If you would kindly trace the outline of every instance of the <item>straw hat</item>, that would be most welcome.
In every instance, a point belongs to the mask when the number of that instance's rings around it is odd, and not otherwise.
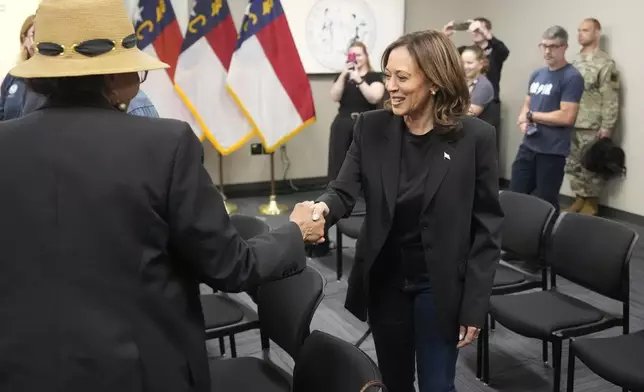
[[[19,64],[10,71],[11,75],[24,78],[37,78],[116,74],[168,68],[168,65],[137,49],[137,41],[132,22],[128,17],[124,0],[42,0],[36,14],[35,27],[35,54],[30,59]]]

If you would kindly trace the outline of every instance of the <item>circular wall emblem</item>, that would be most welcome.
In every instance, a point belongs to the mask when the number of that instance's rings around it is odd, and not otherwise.
[[[319,0],[310,10],[306,23],[306,41],[310,51],[315,59],[323,66],[339,72],[343,68],[346,61],[349,45],[355,40],[363,42],[369,51],[376,43],[376,23],[375,18],[368,4],[362,0]]]

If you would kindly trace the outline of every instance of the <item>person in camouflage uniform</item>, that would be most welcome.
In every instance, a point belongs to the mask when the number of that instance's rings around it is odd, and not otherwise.
[[[585,89],[581,101],[572,137],[571,150],[566,167],[566,173],[571,176],[571,188],[576,196],[574,203],[565,211],[576,212],[588,215],[597,215],[598,199],[604,186],[604,180],[598,175],[583,168],[580,161],[586,149],[598,138],[610,137],[614,129],[619,114],[619,77],[615,63],[608,54],[600,50],[598,46],[601,33],[601,24],[595,19],[590,18],[583,21],[579,29],[579,43],[583,48],[572,63],[583,76],[585,83]]]

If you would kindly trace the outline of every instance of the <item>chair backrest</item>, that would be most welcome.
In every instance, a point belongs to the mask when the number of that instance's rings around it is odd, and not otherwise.
[[[312,267],[306,267],[301,273],[287,278],[262,284],[259,288],[257,299],[260,328],[265,335],[288,353],[295,360],[301,347],[310,332],[310,323],[315,312],[323,297],[325,282],[321,274]]]
[[[359,392],[369,381],[381,381],[381,376],[377,366],[366,353],[354,345],[341,339],[320,331],[313,331],[306,340],[295,363],[293,378],[293,385],[292,392]]]
[[[271,230],[270,229],[269,225],[258,217],[235,214],[230,216],[231,223],[233,224],[237,231],[243,239],[247,240],[258,235],[263,234]]]
[[[504,215],[502,226],[502,249],[518,256],[528,262],[542,262],[546,241],[554,220],[555,208],[549,203],[534,196],[505,190],[500,192],[499,199]]]
[[[624,302],[628,301],[629,295],[629,264],[638,236],[636,231],[620,223],[603,218],[573,213],[561,213],[554,226],[547,255],[547,261],[552,267],[554,272],[568,280],[607,297]]]

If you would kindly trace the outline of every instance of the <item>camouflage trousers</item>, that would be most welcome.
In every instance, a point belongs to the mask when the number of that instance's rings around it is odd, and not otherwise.
[[[568,157],[565,169],[566,174],[571,175],[570,183],[571,189],[577,197],[592,198],[599,197],[604,186],[605,180],[596,174],[585,169],[580,163],[581,158],[585,152],[586,148],[592,144],[597,138],[598,130],[574,129],[572,134],[571,149],[570,153]]]

